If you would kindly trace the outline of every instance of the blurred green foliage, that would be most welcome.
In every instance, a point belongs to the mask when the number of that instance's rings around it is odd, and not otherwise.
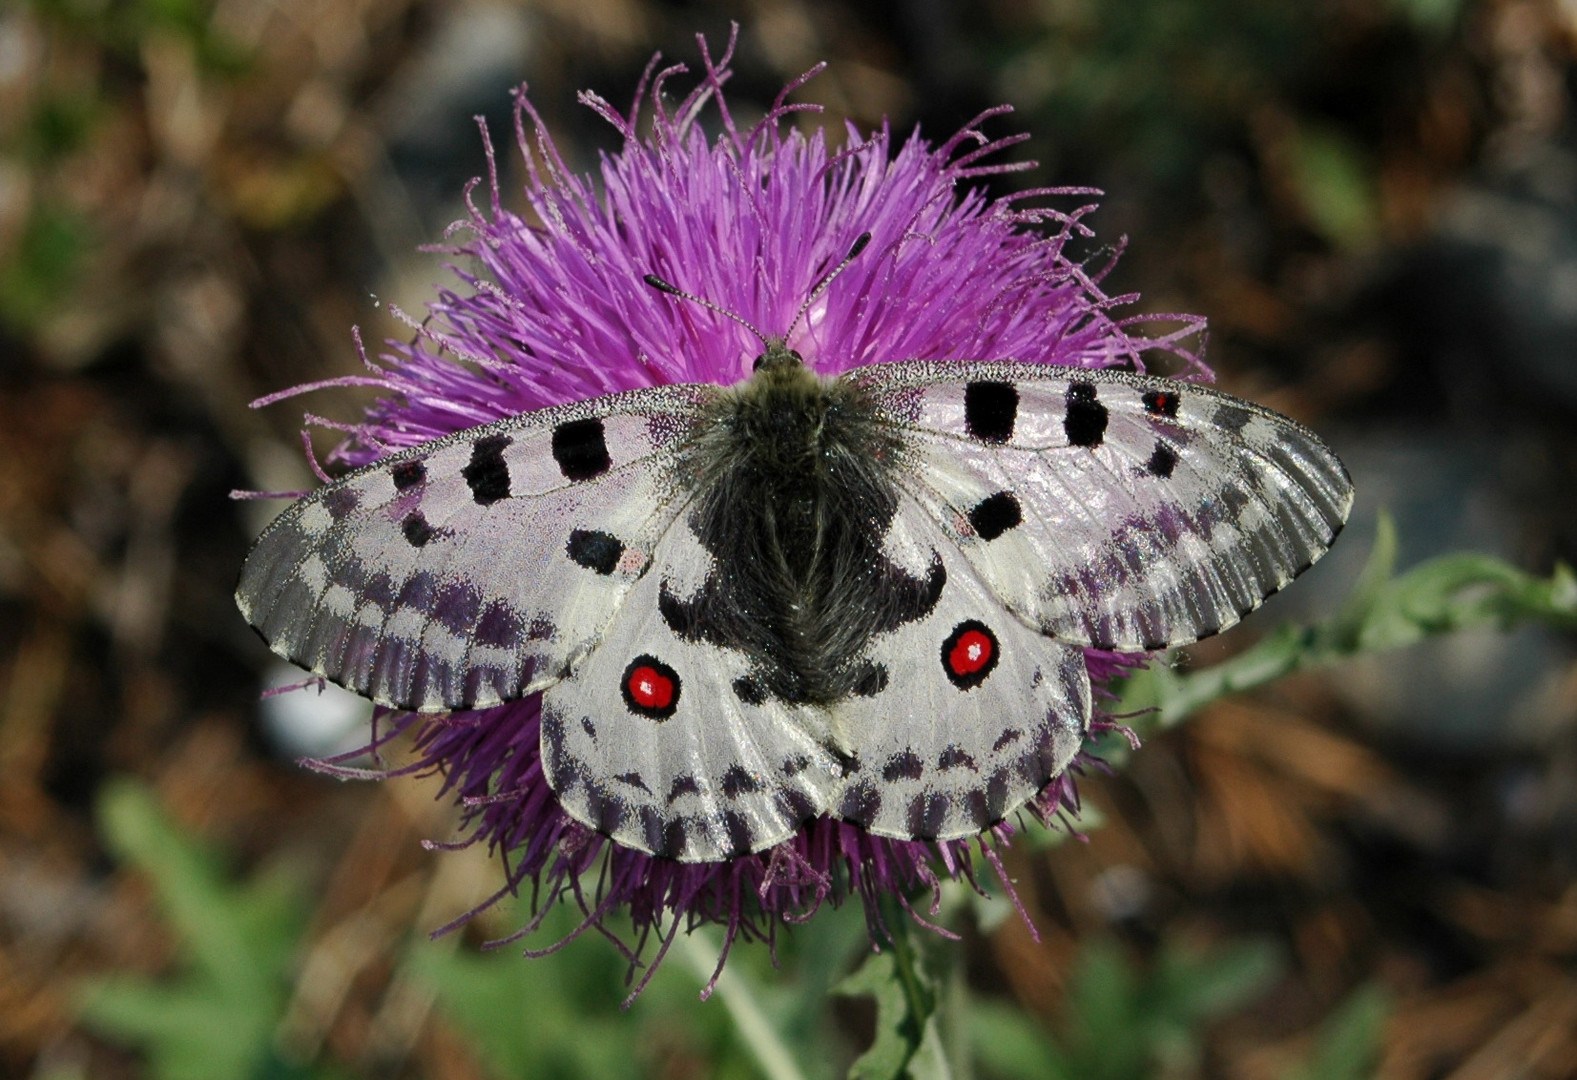
[[[1143,1080],[1147,1077],[1196,1074],[1203,1026],[1252,1000],[1276,979],[1282,964],[1270,944],[1247,941],[1202,951],[1166,942],[1148,971],[1141,970],[1114,941],[1097,938],[1084,945],[1073,973],[1057,1037],[1052,1037],[1015,1010],[997,1006],[976,1006],[972,1028],[985,1073],[994,1077],[1057,1080]]]
[[[1211,162],[1236,161],[1265,188],[1276,188],[1307,229],[1338,251],[1365,250],[1380,239],[1378,131],[1373,124],[1387,104],[1406,101],[1407,57],[1426,57],[1463,18],[1467,0],[1396,0],[1370,5],[1299,4],[1270,0],[1137,0],[1123,4],[1048,0],[1020,10],[1011,34],[1000,35],[986,51],[1000,94],[1031,112],[1029,128],[1050,137],[1061,160],[1078,165],[1067,179],[1100,184],[1163,215],[1195,200]],[[1386,62],[1365,64],[1367,47]]]
[[[579,941],[546,957],[525,960],[509,948],[491,956],[414,937],[400,956],[398,977],[425,988],[492,1077],[615,1080],[650,1075],[676,1060],[704,1061],[711,1077],[786,1080],[835,1077],[846,1057],[830,1027],[828,999],[870,996],[875,1002],[874,1038],[846,1072],[852,1080],[935,1080],[980,1070],[987,1076],[1125,1080],[1168,1074],[1197,1057],[1205,1025],[1252,1000],[1277,976],[1280,964],[1270,947],[1252,941],[1203,952],[1168,943],[1145,972],[1109,939],[1092,941],[1080,954],[1057,1037],[1003,1002],[966,1000],[961,975],[939,976],[937,959],[947,944],[904,933],[835,984],[865,933],[857,912],[846,908],[799,928],[785,961],[795,977],[764,986],[764,950],[741,950],[719,983],[714,1005],[698,1006],[694,996],[716,951],[708,935],[677,943],[670,964],[626,1010],[623,960],[602,941]],[[160,979],[116,974],[80,988],[80,1016],[92,1029],[144,1052],[151,1075],[163,1080],[327,1080],[362,1073],[340,1064],[293,1060],[276,1042],[306,947],[305,888],[287,873],[265,872],[235,884],[212,853],[174,827],[146,786],[125,780],[107,785],[100,802],[100,829],[114,854],[146,875],[179,945],[177,970]],[[1307,1070],[1288,1079],[1362,1077],[1376,1045],[1385,1001],[1372,991],[1362,991],[1331,1018]],[[574,921],[561,909],[543,928],[548,935],[567,933]],[[947,1010],[957,1013],[953,1027],[943,1027]],[[974,1055],[959,1066],[948,1053]],[[949,1030],[963,1045],[945,1046]]]
[[[93,243],[93,230],[88,217],[68,206],[45,204],[34,207],[9,258],[0,263],[0,319],[20,328],[32,328],[50,311],[51,307],[77,283],[81,266]]]
[[[54,32],[87,41],[133,60],[146,41],[160,35],[170,35],[194,45],[197,62],[206,73],[233,76],[248,70],[248,56],[218,30],[212,16],[213,0],[25,0]]]
[[[147,787],[128,781],[106,783],[99,796],[99,826],[110,851],[148,876],[168,924],[180,943],[180,970],[169,979],[155,980],[116,974],[96,981],[81,990],[80,1013],[88,1025],[146,1052],[152,1075],[162,1080],[239,1080],[328,1076],[283,1062],[273,1053],[272,1038],[288,1001],[305,913],[301,886],[286,873],[267,873],[242,884],[233,884],[214,855],[181,833],[161,810]]]
[[[1389,996],[1378,986],[1366,985],[1358,988],[1330,1016],[1323,1025],[1310,1059],[1290,1072],[1284,1080],[1360,1080],[1372,1076],[1380,1055],[1385,1022],[1390,1013]]]

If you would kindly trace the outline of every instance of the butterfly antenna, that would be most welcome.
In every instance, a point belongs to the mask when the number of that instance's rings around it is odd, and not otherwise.
[[[826,290],[835,278],[841,274],[866,247],[872,239],[870,231],[859,235],[842,261],[819,280],[801,305],[784,336],[786,341],[812,305]]]
[[[654,274],[647,273],[644,277],[646,284],[666,294],[693,302],[728,318],[743,326],[761,341],[764,347],[769,347],[769,339],[751,323],[739,315],[697,295],[682,290]]]

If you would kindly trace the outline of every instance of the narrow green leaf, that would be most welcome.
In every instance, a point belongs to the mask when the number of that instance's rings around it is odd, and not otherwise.
[[[1375,538],[1367,561],[1342,608],[1331,621],[1330,637],[1347,648],[1355,647],[1362,626],[1367,622],[1394,575],[1399,544],[1393,518],[1388,510],[1382,509],[1378,515]]]
[[[1277,976],[1283,967],[1275,945],[1267,941],[1247,941],[1224,944],[1204,953],[1170,944],[1162,950],[1154,977],[1165,1013],[1190,1022],[1205,1021],[1226,1013],[1258,996]]]
[[[971,1008],[970,1028],[974,1053],[987,1076],[1007,1080],[1084,1080],[1072,1071],[1066,1057],[1041,1026],[1020,1010],[996,1001],[976,1001]]]
[[[1289,173],[1294,189],[1312,226],[1333,246],[1353,250],[1370,246],[1377,238],[1378,203],[1372,169],[1355,142],[1337,127],[1305,126],[1296,131],[1290,140]]]
[[[106,840],[117,856],[135,865],[152,879],[165,912],[203,977],[215,984],[221,996],[235,1006],[260,1005],[269,998],[269,983],[279,972],[262,968],[278,956],[261,954],[254,941],[249,941],[240,923],[240,909],[212,857],[176,830],[145,785],[127,780],[112,780],[103,786],[99,800],[99,821]]]
[[[733,1018],[738,1038],[752,1054],[757,1065],[769,1080],[805,1080],[776,1023],[768,1019],[768,1011],[762,1006],[760,990],[738,965],[724,968],[717,978],[714,993]],[[697,974],[703,981],[711,979],[719,948],[710,936],[697,930],[687,934],[681,945]]]
[[[414,946],[407,965],[435,991],[443,1014],[461,1030],[493,1077],[580,1077],[613,1080],[638,1076],[637,1027],[619,1014],[619,972],[592,951],[572,943],[566,951],[528,962],[512,951],[480,956],[467,950],[438,948],[424,942]]]
[[[289,974],[302,924],[297,889],[278,876],[236,886],[225,879],[212,855],[177,830],[144,784],[119,779],[103,786],[98,807],[100,827],[110,850],[150,877],[169,922],[179,937],[191,967],[171,979],[158,982],[124,977],[86,981],[77,992],[78,1007],[85,1022],[146,1050],[153,1074],[164,1080],[249,1080],[266,1072],[269,1076],[306,1075],[273,1059],[269,1045],[285,1006]]]
[[[1287,1073],[1287,1080],[1365,1080],[1372,1075],[1383,1044],[1384,1027],[1390,1013],[1390,998],[1379,986],[1367,985],[1355,991],[1322,1025],[1318,1041],[1309,1062]]]

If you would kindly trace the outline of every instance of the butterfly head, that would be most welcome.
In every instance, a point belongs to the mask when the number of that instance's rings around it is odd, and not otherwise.
[[[766,369],[792,369],[804,366],[803,358],[798,352],[787,347],[785,340],[779,337],[770,337],[765,339],[765,347],[763,352],[757,356],[752,365],[753,372],[760,372]]]

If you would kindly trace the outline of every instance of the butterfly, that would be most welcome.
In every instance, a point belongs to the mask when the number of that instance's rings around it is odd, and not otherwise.
[[[1128,373],[1009,362],[892,362],[821,378],[779,339],[767,339],[751,378],[733,387],[696,384],[639,389],[526,413],[397,452],[299,499],[266,528],[246,560],[236,595],[240,609],[275,652],[387,708],[425,713],[487,708],[540,692],[542,771],[569,816],[629,848],[686,862],[719,861],[776,846],[813,818],[830,814],[885,838],[945,840],[979,834],[1023,806],[1072,761],[1089,727],[1093,702],[1084,649],[1145,653],[1193,642],[1230,627],[1324,554],[1349,514],[1353,487],[1340,461],[1315,434],[1280,414],[1202,386]]]

